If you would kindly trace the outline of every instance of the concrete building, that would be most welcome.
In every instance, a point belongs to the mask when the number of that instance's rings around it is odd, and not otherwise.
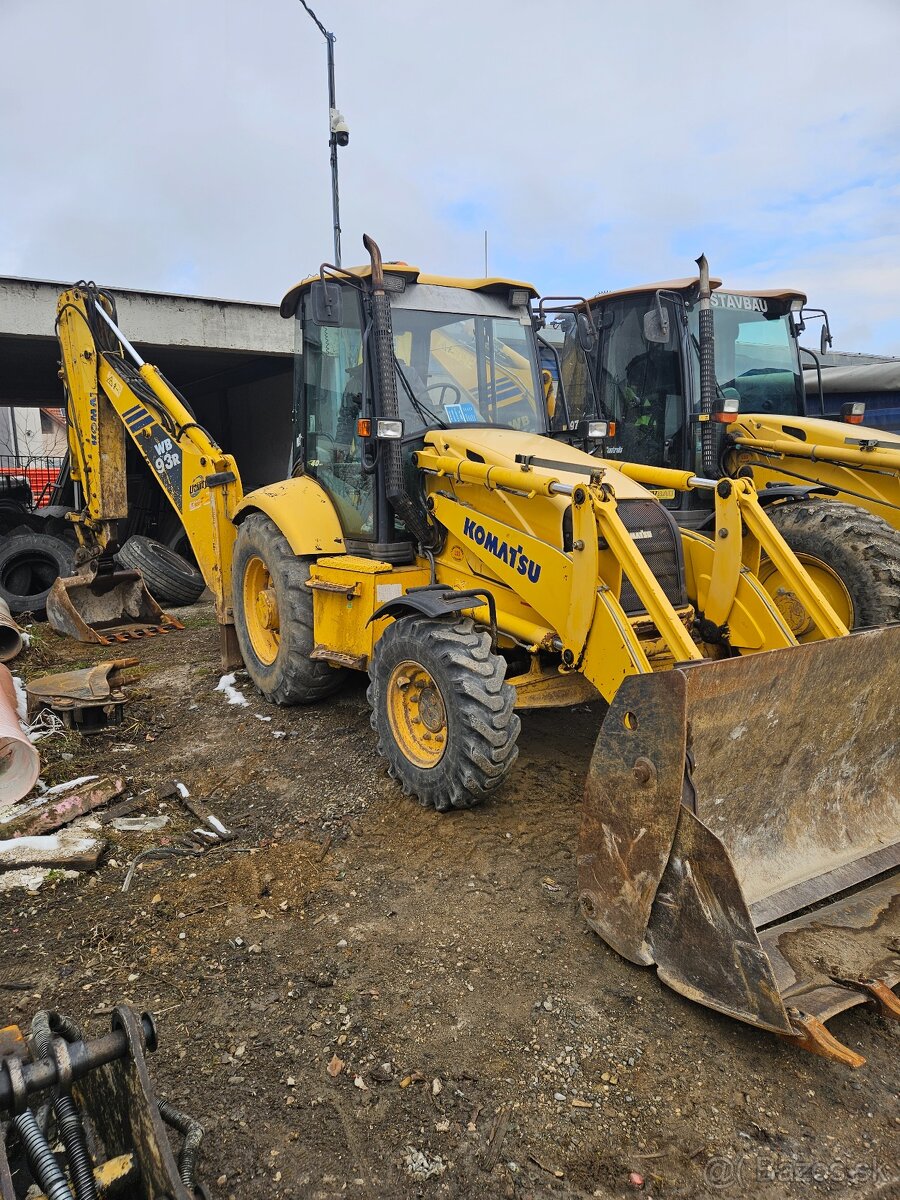
[[[188,400],[198,419],[224,447],[237,455],[247,488],[280,477],[288,470],[292,384],[293,322],[281,319],[277,306],[125,289],[107,288],[116,301],[119,327],[143,357],[157,366]],[[42,420],[40,410],[58,408],[63,401],[54,328],[58,296],[70,283],[0,276],[0,405],[16,410],[14,421],[7,413],[0,426],[0,442],[28,446],[28,453],[54,453],[45,448],[52,418]]]

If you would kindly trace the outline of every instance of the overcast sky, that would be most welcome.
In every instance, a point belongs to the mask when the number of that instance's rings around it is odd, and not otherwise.
[[[485,229],[489,230],[490,272],[531,280],[545,294],[592,294],[602,289],[689,274],[700,251],[707,252],[713,273],[735,287],[796,286],[831,313],[836,347],[900,354],[900,0],[563,0],[313,0],[312,7],[336,36],[337,98],[352,134],[340,157],[344,263],[362,260],[361,234],[371,232],[385,253],[438,273],[483,274]],[[296,0],[0,0],[0,273],[276,302],[292,283],[332,257],[324,38]]]

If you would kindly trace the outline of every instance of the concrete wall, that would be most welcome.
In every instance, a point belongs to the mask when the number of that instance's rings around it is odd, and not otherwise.
[[[117,304],[120,327],[131,342],[154,346],[181,346],[260,354],[291,354],[293,349],[293,322],[281,319],[276,305],[109,288]],[[71,284],[0,276],[0,334],[15,337],[53,339],[58,294]]]

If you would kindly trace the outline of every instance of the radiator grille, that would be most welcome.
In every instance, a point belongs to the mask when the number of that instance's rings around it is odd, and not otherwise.
[[[636,545],[672,605],[678,607],[687,603],[680,535],[673,518],[659,502],[648,500],[623,500],[618,505],[618,513],[630,534],[643,534],[635,539]],[[628,577],[624,575],[620,603],[627,614],[641,613],[645,610]]]

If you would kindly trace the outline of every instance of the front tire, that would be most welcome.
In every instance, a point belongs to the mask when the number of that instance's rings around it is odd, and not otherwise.
[[[900,533],[868,510],[838,501],[813,500],[769,506],[765,511],[849,628],[880,626],[900,619]],[[820,637],[810,625],[805,612],[780,584],[780,577],[768,560],[763,560],[760,579],[787,617],[794,633],[802,643]]]
[[[375,647],[370,670],[371,683],[367,695],[372,710],[371,723],[378,735],[378,751],[387,761],[389,774],[398,781],[405,794],[416,796],[423,806],[432,806],[439,812],[474,806],[502,783],[518,756],[519,717],[514,713],[515,689],[505,682],[505,659],[491,651],[489,634],[464,617],[451,622],[411,615],[389,625]]]
[[[310,560],[297,557],[275,523],[261,513],[253,513],[240,525],[233,555],[233,599],[236,635],[245,666],[252,681],[268,701],[284,706],[313,703],[338,690],[347,672],[310,658],[314,645],[312,592],[305,586],[310,574]]]

